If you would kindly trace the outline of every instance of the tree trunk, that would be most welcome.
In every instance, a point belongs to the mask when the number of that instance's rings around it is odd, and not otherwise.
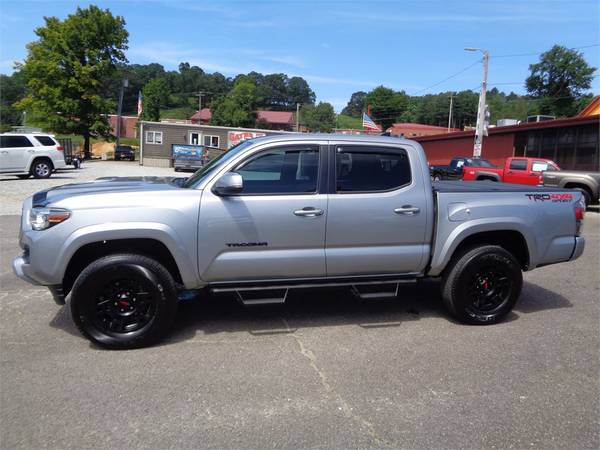
[[[90,137],[88,133],[84,133],[84,159],[91,159]]]

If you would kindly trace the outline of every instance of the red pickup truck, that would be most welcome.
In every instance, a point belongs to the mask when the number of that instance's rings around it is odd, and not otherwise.
[[[486,180],[509,183],[532,185],[537,185],[541,183],[541,176],[544,171],[549,170],[556,171],[560,169],[556,163],[550,160],[539,158],[517,157],[511,157],[506,159],[505,163],[503,168],[475,167],[471,167],[465,168],[463,175],[463,180],[468,181],[477,181]]]

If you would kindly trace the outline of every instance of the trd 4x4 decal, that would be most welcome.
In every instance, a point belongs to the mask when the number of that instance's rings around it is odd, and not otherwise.
[[[524,194],[528,199],[536,202],[540,201],[545,202],[543,201],[562,202],[571,202],[573,199],[573,194],[569,193],[555,194],[542,194],[536,193],[538,194]]]

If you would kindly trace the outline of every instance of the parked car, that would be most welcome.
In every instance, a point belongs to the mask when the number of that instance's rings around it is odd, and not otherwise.
[[[493,168],[497,167],[485,159],[469,157],[453,157],[449,165],[436,165],[430,166],[430,173],[432,181],[451,180],[457,180],[462,178],[464,169],[466,167],[474,167]]]
[[[541,176],[544,171],[549,170],[560,170],[557,164],[550,160],[538,158],[514,157],[510,157],[505,160],[504,168],[483,168],[473,167],[464,171],[463,178],[464,181],[490,181],[530,185],[536,186],[541,184]]]
[[[0,173],[7,173],[16,174],[17,177],[25,179],[31,176],[38,178],[49,178],[54,171],[58,169],[62,169],[66,167],[63,148],[52,135],[40,133],[4,133],[0,135]]]
[[[542,173],[542,185],[552,188],[560,188],[575,189],[581,191],[587,205],[598,203],[600,195],[600,172],[572,171],[551,171],[549,170]]]
[[[246,141],[213,160],[189,178],[117,177],[43,190],[24,200],[19,243],[24,253],[12,262],[16,275],[34,284],[48,286],[60,305],[68,298],[73,320],[83,334],[98,345],[110,348],[128,348],[151,344],[167,334],[175,316],[179,298],[193,291],[234,294],[244,305],[283,303],[290,289],[326,286],[348,286],[361,299],[396,295],[400,285],[426,278],[441,278],[442,298],[451,315],[468,324],[490,324],[500,321],[514,307],[522,288],[522,271],[578,258],[584,250],[584,238],[580,235],[584,206],[579,191],[490,183],[430,182],[425,153],[416,141],[379,136],[321,135],[276,135]]]
[[[122,160],[135,161],[135,152],[132,146],[128,145],[119,145],[115,147],[114,156],[114,160]]]

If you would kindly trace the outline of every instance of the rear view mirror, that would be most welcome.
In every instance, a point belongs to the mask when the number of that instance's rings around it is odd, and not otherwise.
[[[217,180],[213,188],[213,192],[217,195],[224,196],[235,195],[241,193],[243,190],[243,179],[241,175],[237,173],[233,172],[227,172]]]

